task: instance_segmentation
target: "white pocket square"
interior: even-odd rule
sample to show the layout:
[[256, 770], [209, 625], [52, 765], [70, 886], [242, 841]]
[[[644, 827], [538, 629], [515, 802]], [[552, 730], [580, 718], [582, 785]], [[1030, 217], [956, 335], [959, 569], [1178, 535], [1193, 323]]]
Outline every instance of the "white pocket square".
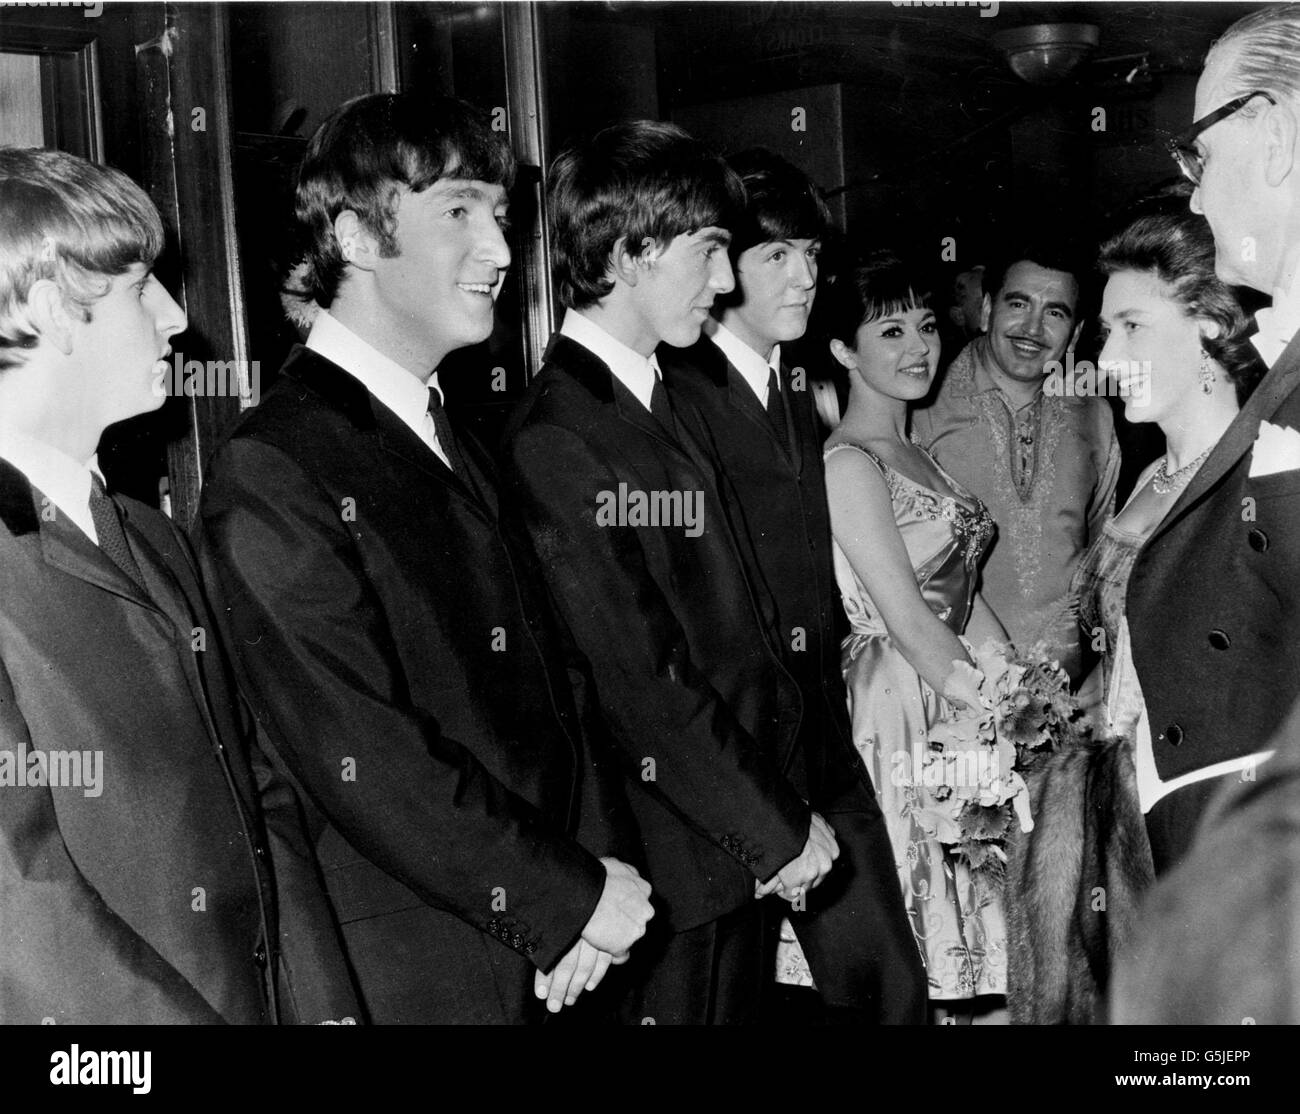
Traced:
[[1253, 446], [1249, 474], [1250, 479], [1300, 469], [1300, 432], [1293, 428], [1274, 425], [1266, 421], [1260, 423], [1258, 434]]

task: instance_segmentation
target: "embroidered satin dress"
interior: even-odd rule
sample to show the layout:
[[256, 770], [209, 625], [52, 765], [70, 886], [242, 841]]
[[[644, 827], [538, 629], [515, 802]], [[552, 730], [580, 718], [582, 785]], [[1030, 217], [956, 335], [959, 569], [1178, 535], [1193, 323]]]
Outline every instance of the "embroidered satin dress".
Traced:
[[[842, 645], [842, 664], [849, 696], [854, 742], [869, 772], [889, 831], [909, 918], [927, 970], [930, 998], [943, 1001], [1006, 992], [1005, 928], [999, 900], [938, 842], [928, 836], [912, 816], [917, 790], [898, 782], [913, 772], [928, 747], [928, 725], [948, 713], [947, 704], [915, 670], [895, 646], [876, 607], [838, 543], [833, 550], [836, 577], [852, 630]], [[895, 520], [911, 560], [920, 591], [933, 612], [959, 637], [966, 628], [976, 592], [980, 562], [994, 534], [994, 522], [982, 503], [939, 469], [958, 499], [916, 484], [861, 446], [841, 442], [825, 452], [861, 452], [873, 461], [883, 474], [893, 502]]]

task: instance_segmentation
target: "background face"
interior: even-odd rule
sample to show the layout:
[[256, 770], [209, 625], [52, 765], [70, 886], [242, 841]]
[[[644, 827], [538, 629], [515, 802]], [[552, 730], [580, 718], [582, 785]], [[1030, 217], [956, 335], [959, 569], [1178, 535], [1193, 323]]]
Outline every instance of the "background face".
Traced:
[[760, 354], [768, 354], [774, 345], [798, 339], [806, 330], [816, 290], [820, 241], [802, 238], [761, 243], [745, 250], [737, 259], [736, 278], [742, 301], [727, 311], [723, 323]]
[[1023, 382], [1033, 382], [1042, 378], [1045, 364], [1062, 359], [1074, 329], [1078, 287], [1074, 277], [1066, 272], [1050, 270], [1030, 261], [1021, 261], [1008, 269], [999, 291], [991, 296], [988, 329], [990, 350], [1000, 370], [1010, 378]]
[[[1253, 132], [1253, 118], [1236, 113], [1208, 127], [1196, 141], [1205, 161], [1201, 180], [1191, 198], [1191, 208], [1205, 216], [1215, 237], [1217, 274], [1226, 282], [1271, 292], [1272, 274], [1264, 258], [1269, 254], [1268, 219], [1261, 188], [1263, 172], [1259, 165], [1258, 136]], [[1193, 114], [1197, 120], [1233, 99], [1235, 94], [1226, 82], [1235, 55], [1216, 51], [1198, 83]], [[1246, 108], [1262, 109], [1268, 103], [1259, 98]]]

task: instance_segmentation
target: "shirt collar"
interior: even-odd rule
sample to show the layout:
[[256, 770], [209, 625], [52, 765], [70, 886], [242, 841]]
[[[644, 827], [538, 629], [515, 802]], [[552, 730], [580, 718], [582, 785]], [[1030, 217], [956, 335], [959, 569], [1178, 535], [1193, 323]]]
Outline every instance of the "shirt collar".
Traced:
[[354, 377], [378, 400], [420, 436], [428, 409], [429, 401], [428, 388], [437, 389], [441, 399], [442, 393], [436, 371], [423, 381], [374, 347], [340, 322], [326, 310], [321, 310], [314, 320], [306, 344], [308, 348], [337, 365]]
[[776, 371], [779, 391], [780, 345], [774, 346], [770, 360], [766, 360], [716, 319], [711, 318], [705, 326], [707, 334], [755, 394], [761, 405], [766, 406], [770, 371]]
[[1298, 272], [1288, 289], [1276, 288], [1272, 305], [1257, 312], [1255, 317], [1259, 331], [1251, 338], [1251, 342], [1269, 367], [1275, 363], [1300, 328], [1300, 272]]
[[949, 369], [948, 374], [952, 380], [954, 393], [971, 395], [995, 393], [1004, 400], [1013, 413], [1017, 413], [1040, 402], [1048, 396], [1040, 389], [1028, 403], [1017, 405], [996, 382], [988, 368], [988, 363], [991, 359], [988, 350], [987, 335], [981, 335], [970, 342], [955, 359]]
[[559, 332], [580, 344], [605, 363], [613, 374], [637, 399], [646, 409], [650, 409], [652, 392], [660, 371], [654, 354], [647, 358], [629, 348], [579, 311], [568, 308]]
[[18, 431], [0, 426], [0, 456], [14, 467], [97, 545], [98, 540], [89, 509], [92, 471], [103, 480], [94, 456], [84, 465], [59, 450]]

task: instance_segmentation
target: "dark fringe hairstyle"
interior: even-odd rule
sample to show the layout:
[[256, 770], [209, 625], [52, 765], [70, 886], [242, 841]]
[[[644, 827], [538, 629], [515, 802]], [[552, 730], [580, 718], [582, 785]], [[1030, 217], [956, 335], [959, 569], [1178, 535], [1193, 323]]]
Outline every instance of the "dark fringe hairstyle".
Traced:
[[566, 149], [552, 162], [547, 189], [552, 254], [560, 298], [565, 306], [582, 310], [608, 295], [615, 285], [608, 275], [611, 253], [621, 237], [633, 258], [644, 253], [647, 238], [663, 248], [675, 237], [709, 227], [732, 228], [745, 200], [740, 180], [720, 157], [675, 125], [639, 119], [614, 125]]
[[818, 297], [817, 306], [821, 308], [819, 330], [826, 339], [837, 339], [851, 347], [855, 344], [857, 333], [862, 325], [903, 311], [919, 308], [931, 308], [931, 291], [919, 275], [896, 255], [880, 250], [835, 278]]
[[291, 296], [307, 298], [327, 308], [335, 297], [347, 267], [333, 232], [333, 222], [345, 209], [355, 211], [366, 229], [376, 236], [384, 257], [396, 256], [395, 209], [402, 189], [419, 193], [443, 178], [453, 177], [512, 187], [517, 165], [504, 134], [492, 131], [486, 114], [462, 100], [449, 97], [421, 97], [411, 94], [374, 94], [355, 98], [334, 111], [314, 132], [299, 170], [296, 194], [296, 212], [305, 266], [285, 289]]
[[780, 240], [821, 239], [830, 225], [830, 213], [816, 186], [804, 172], [783, 158], [764, 148], [751, 148], [728, 157], [727, 162], [740, 178], [746, 194], [745, 206], [731, 230], [733, 236], [730, 251], [733, 262], [743, 252], [757, 245]]

